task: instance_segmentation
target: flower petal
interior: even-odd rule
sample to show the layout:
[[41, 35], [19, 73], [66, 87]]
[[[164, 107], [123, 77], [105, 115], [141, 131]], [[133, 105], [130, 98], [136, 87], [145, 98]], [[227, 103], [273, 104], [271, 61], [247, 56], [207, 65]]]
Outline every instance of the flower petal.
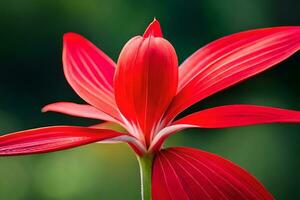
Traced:
[[170, 135], [178, 132], [182, 130], [187, 128], [191, 128], [195, 127], [194, 125], [184, 124], [174, 124], [167, 126], [160, 130], [154, 137], [149, 148], [149, 152], [155, 153], [156, 152], [160, 150], [164, 142]]
[[84, 127], [68, 126], [54, 126], [52, 127], [47, 127], [35, 129], [27, 130], [0, 136], [0, 156], [24, 155], [27, 154], [44, 153], [67, 149], [99, 141], [116, 138], [125, 135], [115, 131], [110, 130], [89, 128]]
[[217, 40], [198, 50], [183, 63], [179, 69], [179, 80], [178, 93], [173, 102], [167, 114], [167, 120], [172, 120], [176, 115], [195, 103], [205, 98], [241, 81], [257, 74], [273, 66], [295, 53], [300, 47], [300, 27], [277, 27], [247, 31], [231, 35]]
[[156, 155], [153, 165], [152, 186], [152, 194], [153, 200], [158, 200], [162, 199], [167, 200], [208, 200], [212, 199], [225, 200], [231, 200], [235, 199], [242, 200], [253, 200], [257, 199], [264, 200], [270, 200], [274, 199], [270, 193], [265, 189], [263, 185], [250, 174], [241, 168], [231, 162], [211, 153], [206, 152], [190, 148], [176, 147], [163, 150]]
[[159, 37], [163, 37], [163, 36], [160, 24], [158, 21], [159, 20], [154, 19], [147, 28], [144, 33], [143, 36], [144, 37], [146, 38], [150, 36]]
[[114, 144], [117, 143], [124, 143], [124, 142], [128, 143], [133, 150], [139, 155], [141, 156], [146, 153], [147, 153], [147, 151], [144, 145], [137, 139], [134, 136], [128, 135], [128, 131], [123, 127], [120, 124], [112, 122], [103, 122], [103, 123], [90, 126], [92, 128], [102, 129], [106, 129], [115, 131], [120, 132], [125, 134], [123, 135], [115, 138], [107, 139], [96, 143]]
[[168, 41], [162, 38], [150, 36], [146, 38], [139, 36], [133, 38], [125, 45], [120, 55], [118, 62], [114, 81], [116, 101], [121, 112], [129, 122], [136, 125], [139, 130], [145, 134], [146, 139], [146, 143], [149, 143], [152, 134], [161, 118], [176, 92], [177, 86], [178, 74], [177, 57], [174, 49]]
[[229, 105], [225, 106], [221, 106], [208, 109], [197, 112], [187, 116], [173, 123], [177, 125], [182, 124], [196, 126], [202, 128], [222, 128], [242, 126], [253, 125], [257, 124], [280, 123], [300, 123], [300, 112], [298, 111], [282, 109], [277, 108], [260, 106], [250, 105]]
[[187, 116], [172, 123], [171, 125], [164, 128], [157, 133], [153, 139], [150, 148], [149, 148], [151, 152], [155, 152], [160, 149], [164, 141], [172, 134], [174, 134], [184, 129], [196, 127], [201, 128], [225, 128], [232, 127], [253, 125], [258, 124], [281, 123], [300, 123], [300, 111], [289, 110], [277, 108], [260, 106], [252, 105], [229, 105], [225, 106], [222, 106], [211, 108], [194, 113]]
[[68, 33], [64, 35], [63, 61], [64, 67], [64, 72], [67, 79], [69, 83], [78, 95], [90, 104], [94, 106], [105, 113], [114, 117], [118, 119], [119, 117], [118, 109], [117, 109], [114, 97], [113, 82], [113, 78], [115, 70], [115, 63], [106, 55], [89, 41], [83, 37], [75, 33]]
[[43, 112], [47, 112], [49, 111], [62, 113], [68, 115], [79, 117], [89, 118], [93, 119], [97, 119], [107, 121], [117, 122], [117, 120], [116, 119], [92, 106], [84, 104], [78, 104], [70, 102], [56, 102], [58, 103], [53, 103], [45, 106], [42, 110]]

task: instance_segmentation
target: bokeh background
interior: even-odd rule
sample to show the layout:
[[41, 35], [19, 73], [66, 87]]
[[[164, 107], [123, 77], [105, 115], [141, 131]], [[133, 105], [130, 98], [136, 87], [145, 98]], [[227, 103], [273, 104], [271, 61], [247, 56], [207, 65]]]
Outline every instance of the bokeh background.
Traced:
[[[0, 1], [0, 134], [42, 126], [55, 125], [91, 125], [98, 121], [74, 118], [53, 113], [42, 114], [39, 109], [46, 104], [58, 101], [73, 101], [79, 103], [83, 102], [72, 90], [65, 80], [62, 70], [61, 55], [63, 33], [71, 31], [83, 34], [115, 60], [126, 41], [134, 35], [142, 34], [145, 28], [154, 17], [158, 18], [162, 25], [165, 37], [171, 41], [177, 51], [180, 62], [196, 50], [207, 43], [222, 36], [248, 29], [284, 25], [300, 25], [300, 1], [296, 0], [204, 0], [184, 1], [164, 0], [166, 1], [102, 0], [14, 0]], [[91, 144], [80, 148], [47, 154], [18, 157], [0, 157], [0, 200], [57, 200], [140, 199], [139, 171], [135, 156], [128, 146], [120, 144], [110, 145]], [[258, 178], [274, 195], [278, 199], [300, 199], [300, 170], [300, 125], [290, 124], [275, 124], [217, 130], [206, 130], [194, 129], [185, 131], [170, 138], [167, 145], [180, 145], [193, 147], [216, 153], [233, 161], [246, 169]], [[298, 53], [271, 70], [218, 94], [211, 97], [187, 110], [184, 114], [207, 107], [226, 104], [243, 103], [273, 106], [300, 110], [300, 77], [300, 53]]]

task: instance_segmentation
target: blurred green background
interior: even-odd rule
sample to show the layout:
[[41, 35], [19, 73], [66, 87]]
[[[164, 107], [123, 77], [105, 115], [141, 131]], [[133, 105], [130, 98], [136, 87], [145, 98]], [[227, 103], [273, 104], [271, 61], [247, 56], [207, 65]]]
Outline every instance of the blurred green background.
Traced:
[[[155, 17], [160, 20], [165, 36], [176, 48], [180, 63], [196, 50], [207, 43], [222, 36], [248, 29], [284, 25], [300, 25], [300, 0], [223, 0], [176, 1], [172, 0], [159, 1], [109, 0], [15, 0], [5, 1], [1, 0], [0, 5], [0, 95], [0, 134], [36, 127], [52, 125], [91, 125], [98, 121], [74, 118], [53, 113], [41, 114], [41, 107], [51, 102], [66, 101], [82, 102], [67, 84], [62, 71], [61, 54], [63, 33], [71, 31], [83, 34], [115, 60], [126, 41], [135, 35], [142, 34], [145, 28]], [[133, 152], [125, 145], [106, 145], [94, 144], [75, 149], [40, 155], [17, 157], [0, 157], [0, 200], [61, 200], [140, 199], [139, 169]], [[246, 169], [257, 177], [274, 195], [278, 199], [300, 199], [299, 188], [300, 170], [300, 125], [276, 124], [217, 130], [188, 130], [173, 136], [168, 141], [168, 145], [180, 145], [193, 147], [216, 153], [233, 161]], [[184, 114], [207, 107], [226, 104], [243, 103], [273, 106], [300, 110], [300, 77], [300, 53], [298, 53], [276, 67], [258, 76], [211, 97], [187, 110]]]

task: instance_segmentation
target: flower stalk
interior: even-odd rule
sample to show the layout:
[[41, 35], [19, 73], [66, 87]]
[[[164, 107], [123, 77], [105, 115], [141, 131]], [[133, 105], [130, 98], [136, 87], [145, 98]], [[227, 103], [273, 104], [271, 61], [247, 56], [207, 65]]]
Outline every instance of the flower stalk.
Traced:
[[152, 181], [152, 166], [154, 154], [146, 154], [141, 157], [137, 156], [138, 160], [140, 169], [141, 183], [141, 190], [142, 200], [151, 200], [152, 198], [152, 191], [151, 187]]

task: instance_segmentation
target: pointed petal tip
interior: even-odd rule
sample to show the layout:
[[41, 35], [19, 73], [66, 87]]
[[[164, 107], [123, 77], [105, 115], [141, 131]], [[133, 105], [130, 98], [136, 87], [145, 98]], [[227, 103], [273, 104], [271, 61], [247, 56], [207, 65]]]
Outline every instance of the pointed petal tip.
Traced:
[[53, 106], [54, 105], [58, 103], [52, 103], [50, 104], [45, 105], [41, 108], [41, 112], [43, 113], [51, 111], [51, 109]]
[[154, 19], [149, 25], [145, 31], [143, 35], [144, 38], [146, 38], [150, 36], [159, 37], [163, 37], [162, 31], [161, 28], [159, 21], [155, 18]]
[[57, 103], [52, 103], [47, 105], [42, 108], [42, 112], [55, 112], [59, 113], [76, 117], [80, 117], [87, 118], [102, 120], [107, 121], [111, 121], [118, 122], [118, 120], [103, 112], [94, 107], [87, 104], [78, 104], [70, 102], [55, 102]]
[[111, 130], [90, 128], [86, 127], [72, 126], [51, 126], [49, 127], [45, 127], [27, 130], [4, 135], [0, 136], [0, 156], [12, 156], [51, 152], [68, 149], [79, 146], [85, 145], [91, 143], [113, 139], [123, 136], [123, 134], [116, 131]]
[[53, 104], [49, 104], [47, 105], [46, 105], [41, 108], [41, 112], [44, 113], [50, 111], [51, 111], [50, 106]]
[[157, 17], [154, 17], [152, 23], [151, 21], [151, 25], [153, 23], [158, 23], [156, 24], [160, 25], [159, 21], [155, 18]]
[[46, 109], [47, 106], [44, 106], [41, 110], [42, 113], [44, 113], [48, 111], [47, 107]]

